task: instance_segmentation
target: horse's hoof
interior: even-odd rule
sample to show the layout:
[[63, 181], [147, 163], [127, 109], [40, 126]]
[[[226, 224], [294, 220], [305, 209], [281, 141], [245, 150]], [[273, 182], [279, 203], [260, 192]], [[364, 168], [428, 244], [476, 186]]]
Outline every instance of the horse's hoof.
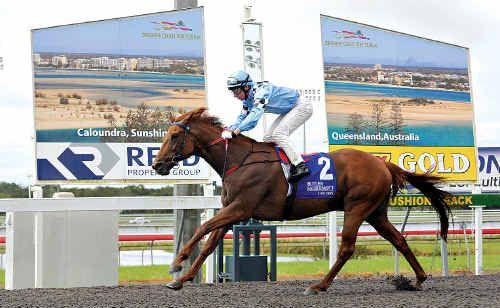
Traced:
[[318, 290], [312, 287], [308, 287], [304, 292], [303, 294], [307, 296], [312, 295], [317, 295], [319, 293]]
[[183, 284], [180, 282], [173, 280], [175, 281], [172, 281], [166, 284], [167, 288], [171, 289], [176, 291], [181, 289], [183, 288]]
[[171, 274], [177, 273], [182, 271], [182, 265], [171, 265], [169, 272]]
[[422, 284], [420, 283], [416, 283], [414, 287], [413, 291], [422, 291], [423, 289]]
[[392, 283], [396, 288], [397, 290], [402, 291], [416, 291], [419, 287], [421, 290], [421, 283], [416, 282], [415, 286], [412, 285], [410, 279], [401, 275], [400, 275], [393, 277]]

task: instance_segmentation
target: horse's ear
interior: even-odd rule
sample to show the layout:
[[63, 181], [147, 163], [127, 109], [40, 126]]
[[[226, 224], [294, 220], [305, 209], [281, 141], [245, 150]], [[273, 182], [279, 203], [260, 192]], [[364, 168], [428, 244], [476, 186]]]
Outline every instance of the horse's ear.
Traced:
[[197, 118], [201, 117], [201, 115], [205, 112], [207, 108], [203, 107], [200, 107], [188, 113], [186, 118], [183, 119], [184, 122], [187, 122], [193, 118]]
[[175, 122], [175, 117], [172, 112], [168, 111], [166, 115], [169, 122], [171, 123]]
[[197, 118], [202, 116], [202, 114], [208, 109], [204, 107], [200, 107], [200, 108], [193, 110], [192, 113], [191, 117]]

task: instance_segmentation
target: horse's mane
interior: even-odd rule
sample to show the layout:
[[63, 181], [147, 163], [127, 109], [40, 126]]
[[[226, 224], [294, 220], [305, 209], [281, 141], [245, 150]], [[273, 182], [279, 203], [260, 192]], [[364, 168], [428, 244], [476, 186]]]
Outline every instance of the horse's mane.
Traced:
[[[181, 122], [185, 121], [192, 122], [200, 122], [206, 124], [211, 127], [214, 127], [220, 129], [224, 129], [224, 125], [222, 121], [216, 116], [211, 115], [207, 112], [207, 108], [201, 107], [188, 112], [181, 115], [174, 120], [177, 122]], [[257, 141], [247, 136], [240, 134], [237, 138], [241, 140], [245, 141], [249, 143], [256, 143]]]

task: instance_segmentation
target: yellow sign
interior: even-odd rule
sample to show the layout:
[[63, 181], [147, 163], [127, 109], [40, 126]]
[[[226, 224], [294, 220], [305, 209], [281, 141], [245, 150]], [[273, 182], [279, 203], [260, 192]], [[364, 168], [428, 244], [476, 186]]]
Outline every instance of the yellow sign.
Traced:
[[370, 153], [384, 160], [393, 162], [406, 171], [422, 173], [432, 170], [431, 174], [442, 176], [448, 181], [476, 181], [477, 178], [476, 155], [474, 147], [422, 147], [400, 146], [369, 146], [347, 145], [329, 145], [330, 152], [344, 148], [353, 148]]
[[[424, 196], [414, 196], [410, 195], [406, 196], [400, 195], [390, 199], [389, 204], [391, 206], [402, 207], [425, 206], [430, 206], [431, 204], [428, 198]], [[470, 206], [474, 205], [473, 202], [473, 195], [455, 195], [449, 197], [445, 199], [446, 203], [450, 206]]]

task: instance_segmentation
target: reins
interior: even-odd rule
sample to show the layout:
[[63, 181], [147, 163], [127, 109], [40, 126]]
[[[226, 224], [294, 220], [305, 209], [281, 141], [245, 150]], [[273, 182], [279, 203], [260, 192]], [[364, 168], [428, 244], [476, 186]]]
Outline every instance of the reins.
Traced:
[[225, 152], [224, 165], [222, 173], [222, 180], [223, 182], [226, 176], [231, 174], [240, 168], [254, 164], [263, 163], [271, 163], [280, 162], [280, 159], [272, 160], [265, 160], [250, 162], [245, 164], [245, 162], [252, 154], [263, 153], [269, 154], [270, 152], [261, 150], [259, 151], [254, 151], [253, 146], [254, 148], [254, 143], [251, 144], [251, 148], [249, 152], [248, 151], [239, 164], [234, 165], [230, 168], [226, 170], [227, 166], [227, 158], [229, 143], [229, 139], [225, 139], [220, 137], [210, 143], [207, 148], [216, 144], [223, 141], [225, 142]]
[[[254, 143], [251, 143], [251, 148], [249, 152], [248, 151], [239, 164], [233, 165], [231, 168], [227, 169], [227, 164], [229, 144], [229, 139], [218, 137], [210, 143], [207, 147], [208, 148], [217, 144], [221, 142], [225, 142], [225, 148], [224, 163], [221, 177], [224, 182], [225, 177], [231, 174], [237, 170], [243, 167], [255, 164], [262, 163], [271, 163], [280, 162], [280, 159], [270, 160], [266, 159], [264, 160], [245, 163], [248, 158], [253, 154], [264, 153], [268, 154], [271, 152], [260, 150], [254, 151]], [[172, 159], [172, 161], [178, 161], [182, 160], [182, 152], [184, 148], [186, 142], [187, 136], [190, 131], [190, 126], [180, 122], [174, 122], [170, 125], [174, 125], [184, 129], [184, 138], [180, 147], [176, 151], [176, 153]]]

